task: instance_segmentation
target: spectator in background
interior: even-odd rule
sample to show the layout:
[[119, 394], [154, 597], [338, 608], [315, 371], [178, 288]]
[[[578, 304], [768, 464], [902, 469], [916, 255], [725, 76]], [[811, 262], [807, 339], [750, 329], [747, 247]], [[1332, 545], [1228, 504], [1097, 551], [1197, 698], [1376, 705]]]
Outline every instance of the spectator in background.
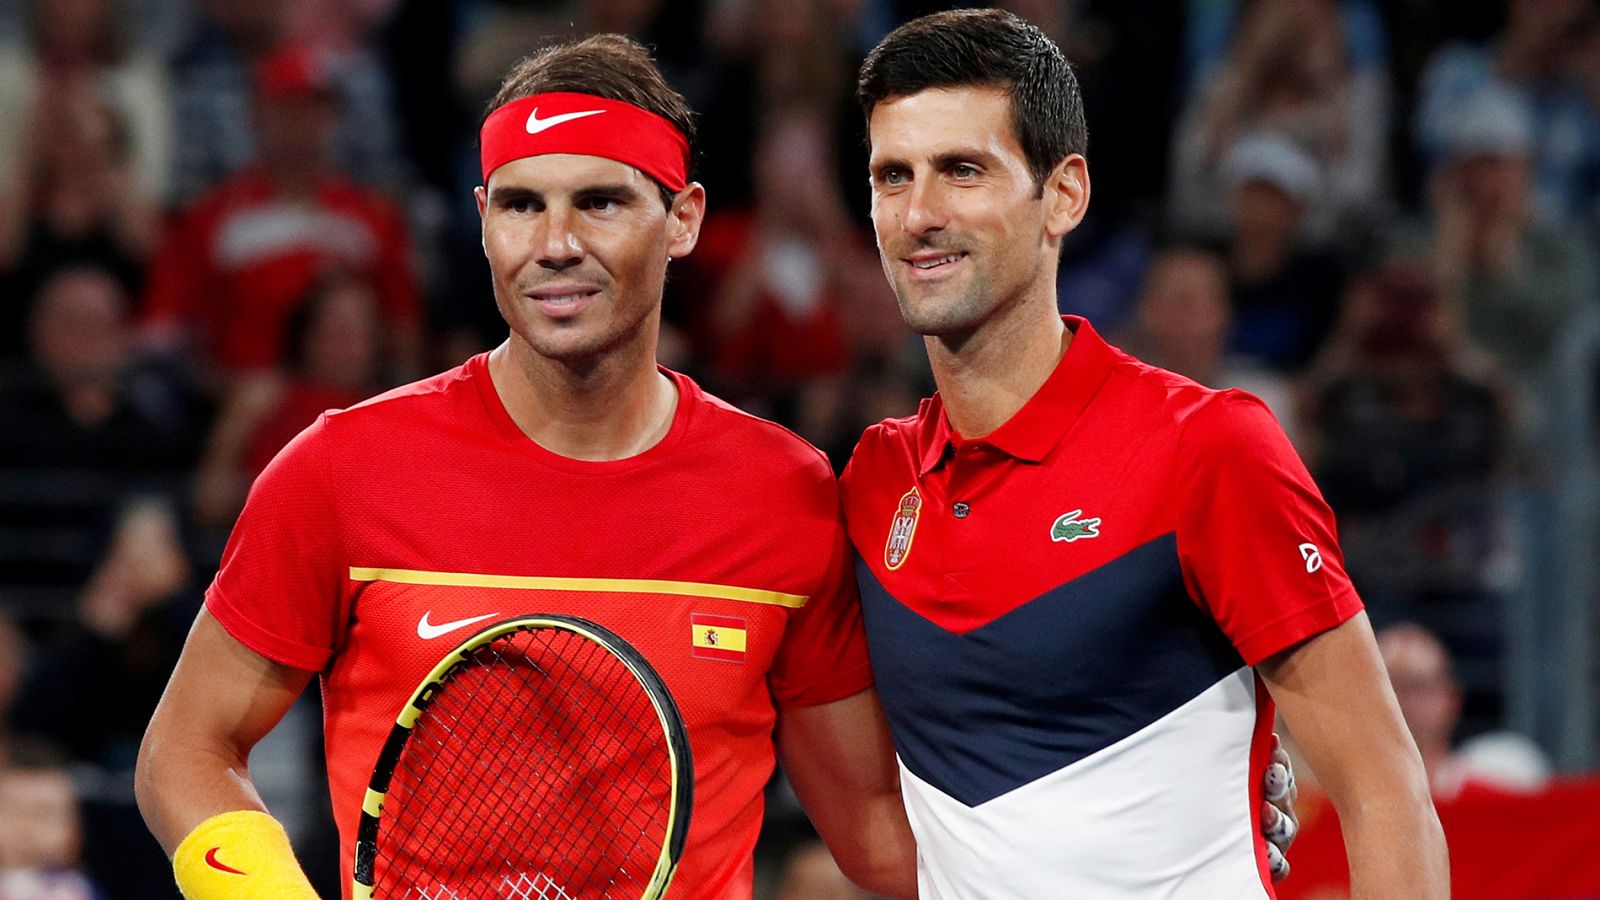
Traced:
[[407, 227], [399, 211], [379, 196], [350, 182], [336, 170], [333, 151], [337, 95], [321, 56], [303, 47], [280, 47], [256, 69], [256, 120], [260, 130], [259, 164], [233, 175], [208, 193], [174, 225], [152, 267], [145, 308], [146, 325], [155, 344], [170, 349], [187, 337], [214, 375], [232, 376], [278, 364], [286, 321], [319, 275], [329, 268], [344, 268], [360, 274], [374, 286], [389, 330], [385, 338], [404, 370], [410, 372], [417, 353], [420, 306]]
[[1449, 651], [1434, 633], [1414, 623], [1403, 622], [1381, 630], [1376, 640], [1404, 716], [1421, 754], [1435, 798], [1454, 799], [1472, 791], [1537, 790], [1547, 782], [1551, 769], [1541, 750], [1527, 739], [1510, 732], [1480, 735], [1455, 748], [1454, 736], [1461, 717], [1462, 691], [1454, 672]]
[[91, 264], [111, 271], [129, 291], [137, 290], [158, 231], [158, 211], [154, 197], [137, 177], [125, 120], [86, 83], [55, 84], [39, 93], [38, 103], [21, 121], [21, 146], [6, 173], [9, 182], [0, 188], [0, 362], [12, 369], [25, 352], [23, 337], [30, 312], [28, 302], [51, 274], [64, 267]]
[[0, 593], [17, 617], [60, 619], [69, 612], [71, 599], [92, 564], [97, 547], [125, 496], [134, 491], [176, 492], [192, 463], [198, 437], [193, 407], [173, 383], [135, 365], [126, 294], [116, 279], [101, 269], [73, 268], [57, 273], [44, 284], [34, 310], [29, 334], [34, 356], [26, 371], [0, 388], [0, 517], [10, 538], [0, 544]]
[[165, 195], [171, 140], [171, 116], [167, 78], [159, 58], [137, 49], [127, 33], [118, 0], [35, 0], [29, 5], [26, 42], [0, 44], [0, 173], [26, 173], [30, 143], [59, 122], [62, 98], [82, 93], [111, 108], [116, 119], [123, 123], [130, 183], [120, 189], [135, 188], [142, 195], [157, 199]]
[[[856, 59], [850, 47], [853, 26], [861, 14], [859, 5], [838, 0], [736, 0], [713, 5], [707, 22], [706, 41], [717, 66], [703, 106], [702, 171], [707, 189], [724, 208], [761, 203], [764, 177], [760, 170], [762, 149], [755, 145], [773, 120], [775, 110], [811, 109], [825, 131], [828, 184], [855, 184], [865, 164], [864, 147], [854, 137], [860, 134], [860, 118], [849, 99]], [[865, 218], [865, 191], [841, 198], [841, 206], [855, 211], [854, 222]]]
[[17, 732], [42, 736], [66, 751], [74, 761], [91, 765], [123, 782], [130, 790], [138, 744], [181, 649], [186, 629], [199, 605], [198, 591], [180, 537], [176, 516], [167, 500], [145, 496], [128, 503], [119, 515], [110, 540], [78, 598], [71, 623], [35, 656], [12, 715]]
[[775, 900], [868, 900], [868, 895], [856, 888], [844, 875], [823, 843], [818, 840], [809, 840], [793, 848], [786, 858], [779, 879]]
[[790, 108], [773, 114], [762, 130], [755, 154], [757, 192], [754, 211], [725, 213], [708, 219], [701, 250], [714, 250], [698, 265], [710, 268], [713, 300], [708, 306], [699, 346], [713, 365], [720, 390], [734, 402], [789, 423], [814, 443], [829, 444], [831, 424], [837, 420], [841, 383], [861, 349], [867, 356], [897, 342], [904, 330], [880, 312], [886, 288], [865, 238], [847, 216], [838, 182], [833, 176], [833, 133], [824, 118], [809, 109]]
[[1211, 387], [1223, 387], [1224, 362], [1232, 318], [1228, 295], [1228, 271], [1224, 257], [1195, 245], [1175, 245], [1158, 251], [1148, 266], [1138, 300], [1134, 323], [1119, 345], [1138, 358]]
[[1511, 466], [1511, 404], [1493, 365], [1464, 342], [1452, 304], [1424, 263], [1392, 263], [1362, 276], [1353, 286], [1341, 326], [1308, 383], [1304, 427], [1306, 459], [1329, 504], [1339, 511], [1340, 540], [1348, 563], [1377, 626], [1407, 618], [1428, 625], [1449, 640], [1471, 672], [1469, 713], [1479, 723], [1499, 715], [1504, 621], [1502, 568], [1510, 550], [1508, 513], [1503, 496]]
[[333, 272], [320, 279], [291, 316], [286, 328], [283, 365], [242, 378], [234, 385], [220, 411], [197, 476], [196, 517], [206, 525], [229, 526], [240, 511], [248, 486], [278, 451], [325, 410], [346, 408], [381, 391], [384, 384], [383, 326], [380, 305], [369, 284], [347, 273]]
[[1509, 372], [1527, 376], [1547, 363], [1560, 336], [1581, 309], [1595, 304], [1597, 287], [1596, 262], [1592, 239], [1580, 230], [1538, 216], [1534, 190], [1539, 139], [1537, 120], [1515, 92], [1491, 85], [1461, 101], [1440, 137], [1438, 164], [1431, 176], [1428, 193], [1433, 219], [1433, 245], [1439, 271], [1446, 285], [1461, 298], [1466, 330], [1472, 339], [1488, 349]]
[[1422, 79], [1415, 128], [1419, 151], [1432, 163], [1444, 162], [1455, 155], [1463, 112], [1487, 89], [1508, 94], [1530, 120], [1523, 152], [1530, 169], [1529, 214], [1553, 225], [1589, 215], [1600, 191], [1600, 70], [1600, 12], [1590, 0], [1511, 0], [1505, 33], [1485, 47], [1454, 43], [1436, 53]]
[[1307, 210], [1322, 188], [1322, 173], [1316, 161], [1291, 140], [1271, 133], [1243, 138], [1228, 151], [1224, 164], [1231, 221], [1228, 256], [1234, 324], [1230, 352], [1283, 375], [1302, 371], [1325, 340], [1337, 318], [1346, 270], [1337, 253], [1308, 246], [1304, 226]]
[[102, 895], [79, 870], [82, 830], [77, 798], [71, 778], [62, 761], [45, 748], [26, 745], [15, 748], [9, 760], [0, 767], [0, 900], [98, 900]]
[[261, 69], [289, 37], [299, 41], [308, 30], [313, 42], [295, 44], [316, 48], [323, 86], [329, 97], [328, 151], [331, 165], [357, 181], [395, 191], [405, 174], [388, 77], [369, 48], [352, 43], [373, 20], [355, 12], [338, 18], [319, 30], [283, 0], [201, 0], [193, 33], [173, 63], [174, 152], [169, 201], [172, 206], [187, 205], [239, 169], [265, 160], [273, 148], [261, 145], [272, 138], [259, 133], [260, 124], [251, 116]]
[[1265, 401], [1294, 443], [1298, 442], [1288, 381], [1274, 374], [1254, 367], [1227, 352], [1233, 324], [1226, 259], [1219, 253], [1195, 244], [1174, 244], [1157, 252], [1150, 263], [1139, 295], [1133, 322], [1118, 345], [1137, 358], [1185, 376], [1211, 388], [1241, 388]]
[[177, 389], [135, 366], [128, 296], [119, 281], [104, 269], [77, 267], [59, 271], [43, 284], [35, 304], [28, 333], [32, 356], [28, 370], [0, 391], [0, 468], [82, 468], [120, 479], [126, 488], [146, 479], [181, 471], [191, 462], [192, 421]]
[[1173, 223], [1185, 231], [1214, 234], [1226, 226], [1227, 157], [1240, 140], [1264, 131], [1284, 136], [1309, 155], [1321, 174], [1320, 191], [1304, 197], [1304, 235], [1317, 244], [1347, 237], [1345, 226], [1373, 221], [1385, 203], [1389, 92], [1388, 76], [1381, 57], [1353, 55], [1338, 0], [1262, 0], [1244, 5], [1225, 61], [1214, 77], [1199, 83], [1177, 127], [1168, 210]]
[[1307, 418], [1313, 434], [1308, 461], [1331, 505], [1340, 511], [1342, 524], [1353, 528], [1366, 517], [1386, 513], [1431, 493], [1457, 488], [1480, 489], [1507, 470], [1509, 442], [1508, 400], [1498, 385], [1494, 367], [1464, 344], [1452, 308], [1425, 267], [1414, 263], [1394, 263], [1363, 275], [1354, 285], [1340, 330], [1310, 378]]

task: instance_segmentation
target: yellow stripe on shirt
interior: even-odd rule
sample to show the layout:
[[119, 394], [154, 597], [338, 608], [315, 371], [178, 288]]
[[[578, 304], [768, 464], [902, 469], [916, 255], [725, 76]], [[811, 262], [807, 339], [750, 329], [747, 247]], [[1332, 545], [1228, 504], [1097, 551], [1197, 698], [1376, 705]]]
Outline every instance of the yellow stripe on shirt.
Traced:
[[806, 604], [808, 596], [751, 588], [705, 583], [639, 579], [543, 577], [441, 572], [404, 569], [350, 567], [350, 578], [355, 581], [526, 590], [666, 594], [729, 600], [798, 609]]

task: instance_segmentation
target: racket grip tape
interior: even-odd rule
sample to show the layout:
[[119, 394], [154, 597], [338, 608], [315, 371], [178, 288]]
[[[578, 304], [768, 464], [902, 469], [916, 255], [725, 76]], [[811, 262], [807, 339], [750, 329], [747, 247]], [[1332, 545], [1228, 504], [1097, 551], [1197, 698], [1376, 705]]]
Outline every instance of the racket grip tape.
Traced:
[[317, 896], [295, 858], [288, 836], [281, 823], [264, 812], [252, 810], [237, 810], [216, 815], [200, 823], [180, 844], [173, 858], [174, 872], [180, 891], [187, 900], [317, 900]]

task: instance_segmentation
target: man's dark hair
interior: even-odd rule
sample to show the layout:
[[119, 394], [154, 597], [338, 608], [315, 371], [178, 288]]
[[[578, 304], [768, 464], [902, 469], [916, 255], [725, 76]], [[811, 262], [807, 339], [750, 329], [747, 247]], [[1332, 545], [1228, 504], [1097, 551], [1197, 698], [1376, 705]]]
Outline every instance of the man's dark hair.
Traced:
[[1087, 152], [1087, 129], [1079, 86], [1064, 53], [1040, 29], [1010, 12], [984, 9], [947, 11], [922, 17], [898, 27], [873, 49], [861, 67], [856, 94], [869, 123], [876, 104], [887, 99], [912, 95], [928, 89], [993, 86], [1009, 91], [1012, 125], [1037, 186], [1041, 188], [1050, 171], [1069, 155]]
[[[522, 60], [508, 72], [483, 114], [483, 120], [503, 105], [536, 94], [556, 92], [584, 93], [633, 105], [667, 119], [683, 134], [688, 143], [691, 163], [695, 157], [696, 131], [693, 112], [684, 98], [669, 85], [646, 48], [624, 35], [600, 34], [577, 41], [550, 45]], [[670, 210], [673, 194], [658, 183], [663, 199]]]

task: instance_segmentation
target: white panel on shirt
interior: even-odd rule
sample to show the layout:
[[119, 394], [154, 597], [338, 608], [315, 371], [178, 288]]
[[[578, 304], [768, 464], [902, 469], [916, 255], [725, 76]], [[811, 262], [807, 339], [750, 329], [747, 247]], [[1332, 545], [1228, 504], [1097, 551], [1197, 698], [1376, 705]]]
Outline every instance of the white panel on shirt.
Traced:
[[922, 900], [1117, 900], [1266, 898], [1255, 856], [1255, 826], [1249, 798], [1249, 756], [1257, 712], [1254, 670], [1245, 666], [1140, 731], [1069, 766], [973, 808], [958, 802], [900, 766], [905, 805], [919, 848], [919, 893]]

